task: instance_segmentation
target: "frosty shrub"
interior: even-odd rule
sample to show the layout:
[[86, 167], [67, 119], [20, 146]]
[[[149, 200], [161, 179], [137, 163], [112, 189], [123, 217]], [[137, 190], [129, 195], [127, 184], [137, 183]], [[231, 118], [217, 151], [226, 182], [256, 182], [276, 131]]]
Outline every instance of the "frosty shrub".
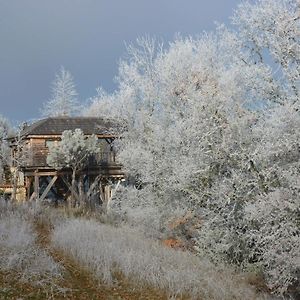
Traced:
[[[109, 215], [115, 216], [116, 224], [119, 225], [125, 225], [130, 226], [137, 229], [146, 235], [144, 236], [160, 238], [161, 236], [164, 225], [163, 222], [167, 219], [166, 214], [169, 212], [160, 208], [153, 204], [154, 198], [150, 198], [147, 189], [138, 189], [134, 187], [128, 186], [121, 186], [118, 190], [113, 199], [109, 213]], [[174, 212], [169, 213], [173, 216]]]
[[36, 285], [44, 287], [47, 286], [53, 286], [54, 280], [61, 276], [61, 267], [49, 256], [45, 250], [39, 248], [36, 244], [36, 235], [28, 219], [33, 216], [30, 211], [26, 211], [24, 207], [19, 209], [12, 205], [8, 204], [1, 200], [0, 203], [0, 271], [10, 271], [17, 275], [18, 279]]
[[82, 264], [95, 273], [99, 278], [107, 283], [114, 283], [114, 272], [120, 272], [139, 286], [147, 285], [164, 290], [171, 296], [189, 295], [192, 299], [232, 299], [264, 299], [263, 295], [256, 294], [253, 288], [244, 283], [243, 276], [236, 274], [229, 269], [217, 268], [207, 261], [199, 258], [187, 252], [181, 252], [166, 248], [156, 242], [146, 239], [137, 231], [126, 228], [116, 228], [100, 224], [91, 220], [71, 219], [55, 227], [52, 238], [53, 244], [60, 249], [71, 255]]
[[283, 294], [291, 286], [296, 287], [296, 292], [300, 293], [299, 285], [300, 281], [300, 214], [299, 205], [300, 199], [299, 194], [285, 188], [279, 188], [265, 196], [260, 197], [254, 202], [247, 205], [245, 209], [247, 218], [253, 225], [247, 232], [246, 237], [252, 244], [253, 256], [257, 258], [257, 263], [265, 272], [269, 286], [273, 289], [277, 290]]
[[[79, 192], [77, 187], [76, 180], [77, 173], [85, 167], [87, 166], [89, 158], [93, 155], [99, 153], [100, 149], [97, 143], [97, 137], [93, 135], [86, 137], [81, 129], [78, 128], [73, 131], [69, 130], [63, 131], [60, 142], [56, 145], [49, 148], [49, 153], [47, 157], [47, 164], [54, 167], [58, 169], [66, 168], [70, 168], [72, 172], [71, 195], [74, 206], [76, 203], [81, 205], [85, 202], [83, 198], [83, 179], [79, 177]], [[78, 196], [79, 193], [81, 197]]]
[[97, 138], [93, 135], [87, 138], [81, 129], [78, 128], [73, 131], [69, 130], [66, 130], [62, 133], [61, 142], [49, 149], [49, 154], [47, 158], [47, 163], [52, 166], [59, 168], [67, 167], [71, 168], [75, 170], [75, 173], [79, 169], [85, 166], [87, 162], [89, 157], [93, 154], [97, 153], [99, 150], [97, 146]]

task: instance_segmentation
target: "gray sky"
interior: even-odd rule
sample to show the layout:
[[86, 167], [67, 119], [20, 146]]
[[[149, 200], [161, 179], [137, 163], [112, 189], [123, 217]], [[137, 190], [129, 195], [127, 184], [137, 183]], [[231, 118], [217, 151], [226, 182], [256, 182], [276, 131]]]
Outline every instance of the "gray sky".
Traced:
[[126, 54], [125, 43], [132, 43], [139, 37], [146, 35], [155, 36], [161, 38], [166, 42], [172, 40], [177, 32], [184, 36], [200, 34], [203, 30], [208, 31], [215, 29], [214, 21], [228, 23], [228, 19], [240, 0], [114, 0], [0, 0], [0, 113], [15, 123], [40, 117], [40, 110], [43, 104], [50, 96], [50, 85], [61, 65], [70, 70], [75, 80], [80, 100], [84, 101], [95, 94], [95, 88], [100, 85], [108, 91], [113, 91], [115, 87], [114, 77], [117, 73], [119, 59]]

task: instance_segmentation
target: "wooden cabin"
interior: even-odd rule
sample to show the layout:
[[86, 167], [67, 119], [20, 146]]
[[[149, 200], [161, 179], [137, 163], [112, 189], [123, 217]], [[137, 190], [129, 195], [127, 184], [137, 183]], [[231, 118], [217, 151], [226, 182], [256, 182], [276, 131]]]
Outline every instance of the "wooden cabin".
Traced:
[[94, 135], [98, 138], [100, 153], [90, 158], [88, 165], [83, 169], [78, 172], [77, 176], [83, 180], [84, 192], [90, 191], [91, 186], [97, 184], [100, 201], [108, 201], [111, 196], [113, 186], [120, 183], [125, 178], [120, 164], [116, 161], [116, 157], [113, 145], [113, 141], [117, 138], [117, 126], [114, 122], [93, 117], [52, 117], [40, 120], [28, 126], [24, 126], [19, 137], [15, 137], [11, 139], [12, 156], [20, 155], [18, 146], [23, 153], [23, 157], [19, 161], [18, 169], [21, 175], [22, 181], [17, 184], [23, 186], [25, 193], [24, 198], [28, 200], [36, 199], [39, 200], [44, 200], [45, 198], [67, 200], [71, 193], [71, 170], [67, 168], [58, 169], [47, 165], [47, 157], [50, 145], [60, 142], [63, 131], [68, 130], [73, 131], [78, 128], [82, 130], [85, 136], [89, 136]]

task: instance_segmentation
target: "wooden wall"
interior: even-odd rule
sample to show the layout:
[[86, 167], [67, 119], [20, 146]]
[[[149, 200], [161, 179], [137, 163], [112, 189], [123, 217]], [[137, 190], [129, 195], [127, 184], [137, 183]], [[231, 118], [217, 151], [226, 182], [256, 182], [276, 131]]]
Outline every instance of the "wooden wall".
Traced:
[[[40, 138], [31, 138], [28, 147], [28, 155], [27, 164], [23, 167], [47, 167], [47, 156], [49, 152], [47, 145], [50, 139]], [[116, 164], [115, 158], [115, 154], [110, 145], [105, 139], [99, 139], [99, 147], [101, 150], [101, 152], [90, 160], [90, 166], [96, 165], [107, 164]]]
[[30, 150], [32, 153], [32, 160], [27, 164], [34, 166], [47, 166], [46, 160], [49, 152], [47, 147], [46, 146], [46, 140], [44, 139], [31, 139], [30, 144]]

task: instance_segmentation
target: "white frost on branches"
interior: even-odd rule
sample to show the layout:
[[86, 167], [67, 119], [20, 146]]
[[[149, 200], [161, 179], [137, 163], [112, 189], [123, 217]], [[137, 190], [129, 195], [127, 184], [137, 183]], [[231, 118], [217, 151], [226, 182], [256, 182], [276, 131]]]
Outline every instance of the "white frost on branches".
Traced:
[[134, 179], [137, 189], [132, 193], [126, 192], [124, 201], [130, 201], [133, 207], [145, 207], [151, 205], [157, 208], [158, 216], [164, 222], [165, 212], [180, 208], [192, 210], [201, 221], [201, 227], [196, 238], [197, 250], [215, 260], [235, 264], [245, 269], [255, 267], [263, 272], [269, 286], [274, 292], [282, 294], [299, 283], [300, 196], [300, 130], [299, 67], [300, 60], [299, 45], [299, 3], [294, 0], [262, 0], [242, 3], [235, 13], [233, 20], [237, 31], [230, 30], [221, 24], [213, 34], [204, 34], [199, 38], [177, 38], [165, 49], [150, 39], [139, 40], [136, 47], [129, 47], [129, 59], [121, 62], [118, 76], [119, 90], [112, 95], [102, 94], [94, 99], [88, 113], [94, 115], [110, 114], [126, 121], [126, 128], [119, 143], [119, 159], [130, 176]]
[[282, 90], [299, 98], [299, 90], [300, 70], [299, 66], [300, 52], [300, 3], [296, 0], [259, 0], [254, 5], [250, 2], [244, 2], [239, 6], [233, 19], [234, 24], [238, 25], [239, 34], [245, 45], [251, 52], [254, 58], [257, 63], [266, 63], [270, 60], [274, 65], [276, 78], [280, 81]]
[[11, 131], [11, 129], [8, 122], [5, 118], [0, 115], [0, 183], [3, 181], [4, 177], [4, 168], [9, 165], [10, 165], [10, 152], [7, 140], [6, 140]]
[[99, 152], [99, 147], [97, 147], [97, 140], [96, 136], [85, 137], [81, 129], [75, 129], [75, 131], [67, 130], [62, 133], [61, 141], [58, 143], [53, 145], [49, 150], [49, 154], [47, 158], [47, 163], [52, 166], [59, 168], [68, 167], [77, 170], [85, 166], [89, 157], [93, 154]]
[[49, 117], [66, 116], [70, 116], [78, 111], [78, 107], [77, 94], [71, 73], [61, 66], [60, 72], [55, 75], [55, 79], [52, 84], [52, 96], [50, 100], [44, 105], [43, 111], [43, 115]]
[[[61, 141], [57, 144], [55, 144], [49, 148], [49, 153], [47, 157], [47, 164], [54, 167], [59, 169], [64, 168], [70, 168], [72, 171], [72, 181], [71, 185], [72, 199], [71, 199], [75, 204], [76, 192], [76, 180], [77, 172], [82, 170], [83, 168], [87, 166], [90, 157], [95, 154], [99, 153], [100, 150], [97, 137], [94, 135], [86, 137], [81, 129], [75, 129], [75, 131], [67, 130], [62, 133]], [[76, 199], [82, 201], [84, 199]], [[82, 183], [81, 181], [81, 189], [82, 187]], [[80, 193], [83, 191], [79, 191]]]

